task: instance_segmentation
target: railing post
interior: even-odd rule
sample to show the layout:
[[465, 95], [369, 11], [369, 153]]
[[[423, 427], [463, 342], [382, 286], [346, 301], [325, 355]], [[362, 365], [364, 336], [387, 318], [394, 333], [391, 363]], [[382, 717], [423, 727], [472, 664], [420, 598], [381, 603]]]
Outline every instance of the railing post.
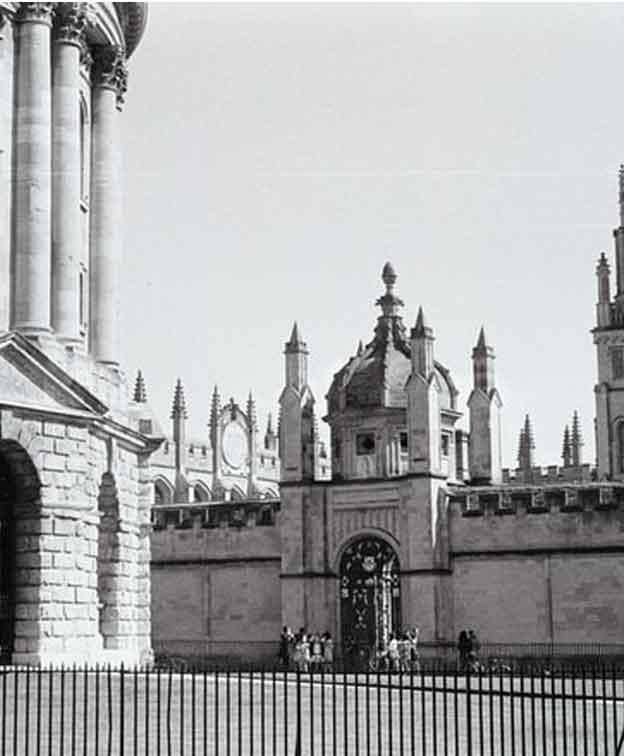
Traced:
[[[294, 756], [301, 756], [301, 699], [300, 676], [300, 670], [298, 667], [296, 674], [296, 735]], [[284, 726], [288, 726], [286, 722]]]
[[467, 745], [467, 756], [472, 756], [472, 727], [471, 704], [471, 671], [468, 667], [466, 674], [466, 723]]

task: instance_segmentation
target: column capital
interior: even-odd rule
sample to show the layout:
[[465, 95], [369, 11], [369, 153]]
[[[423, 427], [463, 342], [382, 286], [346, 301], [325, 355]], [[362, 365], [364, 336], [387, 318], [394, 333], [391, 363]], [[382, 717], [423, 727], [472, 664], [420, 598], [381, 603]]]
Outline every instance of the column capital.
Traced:
[[124, 102], [124, 95], [127, 90], [127, 68], [123, 48], [115, 46], [97, 46], [92, 49], [93, 58], [92, 81], [94, 87], [105, 88], [115, 91], [117, 96], [117, 106], [119, 110]]
[[50, 2], [21, 2], [18, 7], [15, 19], [18, 23], [40, 23], [51, 27], [56, 3]]
[[56, 13], [54, 28], [54, 43], [69, 44], [81, 48], [83, 47], [85, 39], [84, 35], [87, 23], [87, 15], [84, 3], [59, 3]]

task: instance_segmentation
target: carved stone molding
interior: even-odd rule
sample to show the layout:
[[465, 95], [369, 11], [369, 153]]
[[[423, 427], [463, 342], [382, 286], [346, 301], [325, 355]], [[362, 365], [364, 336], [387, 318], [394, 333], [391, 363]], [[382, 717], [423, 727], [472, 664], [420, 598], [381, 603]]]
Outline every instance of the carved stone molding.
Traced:
[[80, 66], [89, 74], [91, 71], [93, 63], [93, 57], [85, 39], [81, 45], [80, 52]]
[[78, 47], [82, 47], [84, 43], [84, 38], [87, 21], [87, 15], [84, 3], [60, 3], [58, 6], [55, 21], [55, 42], [63, 44], [72, 44]]
[[115, 91], [117, 96], [117, 106], [120, 110], [124, 102], [124, 96], [127, 90], [127, 69], [125, 63], [124, 54], [122, 48], [111, 46], [99, 46], [92, 49], [93, 58], [92, 81], [94, 87], [108, 88]]
[[56, 3], [32, 2], [21, 2], [18, 7], [17, 13], [15, 18], [18, 23], [42, 23], [51, 26], [55, 10]]

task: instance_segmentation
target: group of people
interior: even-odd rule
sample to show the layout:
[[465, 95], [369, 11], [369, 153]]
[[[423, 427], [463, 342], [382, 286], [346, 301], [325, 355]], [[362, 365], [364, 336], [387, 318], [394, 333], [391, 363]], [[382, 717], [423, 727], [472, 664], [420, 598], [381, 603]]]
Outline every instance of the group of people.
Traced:
[[386, 648], [381, 650], [376, 665], [378, 669], [384, 669], [391, 672], [400, 672], [419, 671], [420, 667], [418, 646], [419, 634], [419, 629], [415, 627], [397, 634], [391, 632]]
[[333, 665], [334, 659], [334, 653], [333, 640], [329, 631], [322, 634], [317, 632], [307, 633], [303, 626], [295, 635], [288, 626], [284, 626], [280, 638], [278, 657], [280, 667], [285, 670], [291, 670], [303, 672], [319, 672], [330, 669]]
[[480, 644], [474, 630], [463, 630], [459, 633], [457, 646], [459, 657], [459, 662], [461, 670], [478, 671], [480, 667], [479, 656]]

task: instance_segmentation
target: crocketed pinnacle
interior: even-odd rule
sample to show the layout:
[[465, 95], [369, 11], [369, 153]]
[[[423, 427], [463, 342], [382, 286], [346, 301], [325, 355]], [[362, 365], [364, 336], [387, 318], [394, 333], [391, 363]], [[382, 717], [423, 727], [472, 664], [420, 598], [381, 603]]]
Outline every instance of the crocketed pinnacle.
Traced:
[[297, 322], [295, 320], [289, 340], [286, 342], [285, 349], [286, 353], [301, 352], [307, 352], [306, 346], [305, 342], [301, 338]]
[[187, 413], [183, 388], [181, 380], [178, 377], [175, 389], [173, 402], [171, 416], [172, 419], [187, 418]]
[[518, 462], [520, 469], [529, 470], [533, 467], [533, 454], [535, 446], [533, 438], [533, 433], [530, 420], [528, 413], [525, 418], [525, 423], [520, 433], [518, 455]]
[[571, 460], [571, 451], [570, 434], [569, 427], [570, 426], [566, 425], [564, 430], [563, 439], [562, 458], [564, 467], [570, 466]]
[[581, 451], [583, 444], [581, 435], [578, 411], [574, 410], [572, 423], [571, 442], [572, 464], [578, 467], [581, 463]]
[[272, 425], [272, 413], [269, 413], [268, 416], [267, 420], [266, 435], [270, 436], [274, 435], [274, 433]]
[[247, 406], [247, 414], [250, 425], [252, 430], [255, 430], [257, 427], [257, 421], [255, 400], [253, 398], [251, 390], [248, 395]]
[[144, 378], [141, 370], [138, 370], [134, 388], [133, 401], [137, 403], [147, 403], [146, 388]]

